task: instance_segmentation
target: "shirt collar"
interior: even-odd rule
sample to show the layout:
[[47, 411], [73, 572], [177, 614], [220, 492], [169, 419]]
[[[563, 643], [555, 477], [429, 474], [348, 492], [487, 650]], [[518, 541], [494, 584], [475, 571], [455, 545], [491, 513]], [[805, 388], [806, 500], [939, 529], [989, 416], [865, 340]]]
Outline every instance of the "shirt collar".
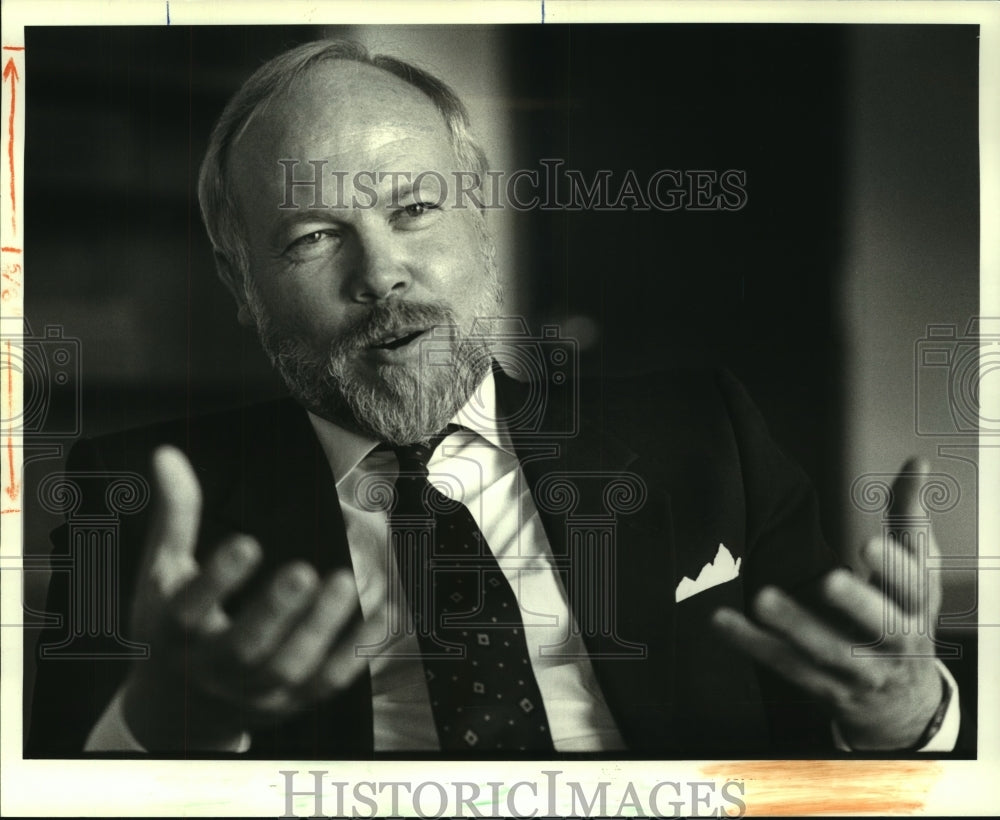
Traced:
[[[364, 434], [348, 430], [309, 411], [308, 416], [330, 465], [337, 485], [352, 471], [379, 445], [379, 441]], [[492, 445], [510, 454], [515, 455], [505, 422], [497, 416], [496, 387], [492, 369], [463, 406], [453, 417], [451, 422], [472, 430]]]

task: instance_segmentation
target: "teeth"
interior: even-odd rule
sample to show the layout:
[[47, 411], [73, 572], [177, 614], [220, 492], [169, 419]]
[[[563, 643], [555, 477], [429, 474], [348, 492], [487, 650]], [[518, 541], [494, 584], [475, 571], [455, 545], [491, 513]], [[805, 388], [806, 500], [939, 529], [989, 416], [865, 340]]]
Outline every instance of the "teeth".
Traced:
[[384, 348], [388, 348], [401, 345], [399, 344], [404, 340], [414, 338], [422, 332], [419, 330], [414, 330], [397, 335], [385, 338], [384, 340], [376, 344], [377, 347]]

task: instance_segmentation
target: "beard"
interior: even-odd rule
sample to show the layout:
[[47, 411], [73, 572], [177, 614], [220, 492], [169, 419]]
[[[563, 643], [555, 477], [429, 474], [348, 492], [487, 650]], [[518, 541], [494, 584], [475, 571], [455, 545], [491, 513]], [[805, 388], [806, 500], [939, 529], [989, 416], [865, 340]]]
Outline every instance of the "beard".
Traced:
[[[441, 430], [466, 403], [491, 369], [492, 353], [486, 332], [490, 322], [480, 321], [463, 328], [449, 305], [439, 302], [418, 302], [396, 299], [375, 303], [369, 312], [338, 334], [325, 350], [318, 350], [294, 334], [285, 333], [272, 319], [248, 275], [247, 299], [264, 350], [294, 396], [306, 409], [341, 426], [396, 446], [426, 441]], [[420, 354], [415, 363], [373, 363], [364, 360], [365, 351], [400, 328], [431, 327], [431, 331], [418, 341]], [[483, 292], [473, 316], [483, 320], [496, 315], [503, 300], [498, 278], [490, 255], [484, 270]]]

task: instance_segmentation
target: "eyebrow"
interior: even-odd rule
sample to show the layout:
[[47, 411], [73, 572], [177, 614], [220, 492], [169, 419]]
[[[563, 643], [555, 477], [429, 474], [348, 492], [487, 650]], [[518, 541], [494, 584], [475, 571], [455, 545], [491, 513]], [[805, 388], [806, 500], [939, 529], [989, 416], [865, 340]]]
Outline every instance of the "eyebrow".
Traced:
[[[420, 192], [414, 185], [414, 180], [421, 176], [421, 172], [382, 170], [354, 172], [354, 182], [360, 176], [364, 184], [377, 192], [377, 198], [374, 206], [364, 204], [367, 194], [356, 190], [353, 194], [348, 194], [346, 185], [343, 180], [350, 176], [349, 172], [336, 172], [346, 175], [338, 179], [333, 172], [326, 172], [337, 181], [322, 185], [320, 190], [313, 189], [313, 200], [321, 193], [322, 206], [277, 206], [278, 218], [267, 235], [268, 241], [276, 247], [282, 245], [286, 240], [285, 233], [294, 225], [312, 222], [334, 223], [349, 226], [349, 220], [337, 217], [338, 214], [350, 213], [355, 210], [369, 210], [383, 202], [386, 209], [400, 204], [408, 197]], [[289, 201], [289, 196], [294, 196], [294, 191], [285, 193], [283, 203]], [[312, 183], [306, 182], [295, 184], [307, 189]], [[363, 200], [357, 205], [352, 203], [359, 195]], [[409, 178], [398, 176], [405, 173]]]
[[[289, 201], [289, 196], [294, 196], [294, 192], [284, 192], [283, 204], [278, 206], [278, 211], [282, 214], [312, 216], [337, 211], [351, 210], [356, 207], [369, 208], [350, 204], [360, 193], [362, 200], [368, 196], [366, 192], [372, 188], [378, 193], [378, 201], [384, 201], [389, 205], [420, 191], [415, 187], [414, 180], [429, 172], [425, 172], [364, 170], [354, 173], [352, 179], [349, 172], [331, 171], [325, 172], [335, 181], [327, 184], [323, 184], [319, 190], [313, 189], [313, 202], [320, 195], [321, 206], [283, 205]], [[355, 193], [351, 196], [347, 192], [347, 186], [344, 181], [349, 178], [354, 182]], [[311, 182], [295, 182], [295, 187], [306, 188], [314, 184]], [[356, 184], [360, 180], [365, 187], [359, 193]], [[395, 199], [388, 194], [396, 193]], [[409, 178], [400, 178], [404, 173]], [[435, 171], [443, 177], [444, 173]], [[343, 193], [343, 202], [339, 201]]]

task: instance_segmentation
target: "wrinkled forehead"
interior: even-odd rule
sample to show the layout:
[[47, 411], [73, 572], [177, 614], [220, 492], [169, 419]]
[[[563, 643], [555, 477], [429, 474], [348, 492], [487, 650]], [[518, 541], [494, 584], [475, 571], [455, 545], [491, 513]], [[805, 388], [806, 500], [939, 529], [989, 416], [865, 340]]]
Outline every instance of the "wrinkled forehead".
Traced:
[[318, 63], [258, 110], [235, 140], [229, 156], [229, 169], [239, 179], [247, 171], [258, 173], [279, 170], [278, 159], [325, 160], [329, 168], [353, 172], [364, 170], [403, 170], [388, 166], [418, 162], [453, 163], [450, 135], [441, 112], [422, 91], [378, 67], [342, 59]]

